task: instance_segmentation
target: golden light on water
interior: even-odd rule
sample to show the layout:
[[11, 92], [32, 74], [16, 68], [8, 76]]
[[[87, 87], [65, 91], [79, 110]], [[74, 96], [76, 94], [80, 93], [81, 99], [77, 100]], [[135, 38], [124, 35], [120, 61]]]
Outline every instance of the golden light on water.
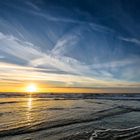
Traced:
[[27, 123], [29, 126], [32, 120], [32, 116], [31, 118], [32, 114], [31, 112], [32, 108], [32, 96], [31, 93], [27, 99], [27, 114], [26, 112], [27, 120], [28, 121]]
[[33, 93], [33, 92], [37, 92], [37, 86], [35, 84], [31, 84], [26, 87], [26, 92]]
[[30, 111], [32, 108], [32, 98], [30, 94], [30, 98], [29, 96], [27, 104], [28, 111]]

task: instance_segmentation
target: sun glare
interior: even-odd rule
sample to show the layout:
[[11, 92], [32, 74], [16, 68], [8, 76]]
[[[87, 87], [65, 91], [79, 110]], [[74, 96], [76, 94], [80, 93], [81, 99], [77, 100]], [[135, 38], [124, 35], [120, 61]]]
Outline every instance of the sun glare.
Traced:
[[36, 92], [37, 90], [37, 89], [36, 85], [32, 84], [30, 85], [28, 85], [26, 89], [26, 91], [32, 93], [32, 92]]

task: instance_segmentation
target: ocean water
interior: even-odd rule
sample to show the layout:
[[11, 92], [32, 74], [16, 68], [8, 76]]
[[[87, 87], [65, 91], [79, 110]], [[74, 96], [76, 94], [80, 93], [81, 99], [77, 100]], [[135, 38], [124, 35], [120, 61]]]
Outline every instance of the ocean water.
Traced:
[[63, 140], [133, 140], [137, 139], [140, 140], [140, 94], [35, 94], [13, 93], [0, 93], [0, 140]]

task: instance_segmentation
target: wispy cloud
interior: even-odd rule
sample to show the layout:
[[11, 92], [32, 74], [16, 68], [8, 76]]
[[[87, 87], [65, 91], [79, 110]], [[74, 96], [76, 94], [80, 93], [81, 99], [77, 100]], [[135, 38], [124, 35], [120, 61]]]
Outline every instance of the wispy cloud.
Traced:
[[40, 11], [40, 8], [36, 5], [38, 4], [36, 4], [31, 1], [25, 1], [26, 4], [32, 8], [38, 11]]
[[[5, 35], [1, 33], [0, 35], [1, 45], [0, 43], [1, 47], [0, 50], [13, 56], [18, 58], [19, 59], [23, 60], [28, 64], [31, 66], [42, 66], [46, 68], [49, 66], [56, 68], [60, 70], [72, 73], [80, 74], [80, 70], [81, 68], [87, 70], [89, 69], [85, 66], [81, 64], [76, 60], [72, 58], [59, 55], [54, 56], [52, 52], [46, 53], [42, 52], [39, 48], [28, 42], [25, 42], [18, 39], [11, 35]], [[64, 45], [60, 46], [63, 47], [63, 46]]]
[[[13, 26], [7, 21], [1, 20], [0, 26], [4, 27], [8, 31], [5, 33], [0, 32], [0, 51], [8, 56], [3, 55], [0, 58], [13, 64], [15, 60], [24, 63], [25, 66], [29, 67], [38, 68], [34, 70], [42, 72], [46, 71], [52, 74], [56, 74], [60, 73], [65, 75], [80, 76], [87, 77], [96, 80], [102, 81], [106, 80], [106, 82], [111, 81], [117, 81], [122, 78], [118, 75], [122, 75], [124, 79], [128, 79], [127, 76], [123, 76], [124, 71], [125, 67], [129, 67], [139, 64], [139, 56], [134, 57], [135, 53], [124, 58], [125, 50], [119, 46], [123, 45], [115, 41], [119, 39], [131, 43], [140, 44], [140, 40], [133, 38], [126, 38], [122, 37], [120, 38], [116, 37], [115, 39], [112, 37], [116, 32], [110, 28], [99, 24], [95, 23], [93, 18], [90, 13], [84, 11], [80, 11], [80, 9], [73, 8], [69, 10], [62, 6], [53, 6], [49, 7], [45, 10], [41, 9], [39, 5], [32, 1], [25, 1], [24, 4], [31, 8], [27, 10], [27, 8], [23, 6], [16, 7], [11, 2], [9, 6], [26, 14], [31, 16], [34, 20], [39, 18], [43, 24], [38, 25], [41, 30], [39, 31], [35, 29], [37, 26], [33, 27], [37, 34], [38, 34], [36, 39], [32, 30], [26, 29], [26, 26], [22, 26], [22, 23], [18, 22], [14, 23]], [[63, 25], [67, 27], [62, 31], [55, 29], [51, 29], [52, 25], [55, 26], [60, 25], [63, 29]], [[136, 74], [134, 73], [129, 78], [133, 80]], [[47, 25], [49, 29], [41, 27], [40, 25], [46, 26]], [[7, 56], [14, 58], [15, 59], [6, 59]], [[126, 75], [129, 75], [130, 71], [128, 70]], [[133, 69], [131, 73], [136, 70], [134, 68], [130, 68]], [[50, 27], [50, 21], [52, 24]], [[42, 35], [45, 37], [42, 39]], [[50, 41], [51, 43], [46, 44]], [[62, 32], [58, 34], [58, 32]], [[46, 40], [46, 42], [43, 41]], [[71, 82], [74, 83], [74, 81]]]
[[65, 52], [66, 52], [75, 44], [79, 41], [79, 34], [69, 34], [64, 36], [57, 41], [52, 50], [46, 52], [42, 52], [40, 48], [29, 42], [23, 41], [11, 35], [6, 35], [2, 33], [0, 33], [0, 41], [1, 39], [0, 47], [1, 45], [0, 50], [19, 59], [26, 62], [26, 66], [33, 67], [39, 67], [47, 70], [53, 73], [54, 73], [58, 74], [60, 70], [64, 75], [65, 71], [67, 74], [76, 75], [87, 77], [90, 77], [97, 80], [102, 80], [104, 79], [108, 81], [116, 81], [118, 80], [114, 78], [114, 74], [110, 72], [109, 68], [113, 68], [113, 69], [122, 67], [133, 64], [139, 61], [137, 60], [139, 59], [134, 59], [128, 58], [130, 59], [115, 60], [111, 62], [103, 63], [94, 63], [90, 65], [85, 64], [82, 62], [72, 57], [65, 56]]
[[120, 39], [127, 42], [132, 43], [139, 45], [140, 45], [140, 39], [134, 38], [130, 38], [120, 37]]
[[140, 59], [138, 58], [133, 57], [131, 58], [127, 58], [119, 60], [115, 60], [110, 62], [104, 63], [94, 64], [93, 63], [92, 68], [96, 69], [99, 68], [97, 69], [102, 69], [105, 68], [103, 69], [108, 68], [119, 68], [117, 67], [121, 68], [119, 67], [124, 67], [128, 65], [135, 64], [133, 63], [138, 63]]
[[[15, 83], [15, 82], [19, 83], [23, 82], [34, 81], [42, 82], [44, 81], [50, 83], [48, 82], [52, 81], [52, 83], [58, 82], [55, 86], [59, 86], [59, 82], [61, 83], [62, 82], [64, 83], [63, 86], [67, 86], [71, 83], [72, 88], [74, 85], [75, 87], [75, 83], [77, 80], [77, 84], [81, 87], [128, 87], [130, 86], [137, 87], [140, 85], [134, 82], [116, 81], [108, 81], [100, 80], [84, 76], [78, 76], [70, 74], [61, 74], [49, 73], [41, 71], [39, 68], [35, 68], [24, 66], [25, 67], [17, 65], [8, 63], [0, 63], [0, 77], [3, 82], [4, 83], [10, 81]], [[8, 76], [8, 80], [7, 78]]]
[[79, 39], [78, 35], [74, 34], [72, 35], [66, 35], [59, 39], [56, 43], [54, 47], [51, 51], [52, 55], [62, 55], [66, 52], [64, 51], [70, 50], [71, 47], [75, 44], [76, 44]]
[[[27, 81], [31, 80], [48, 81], [57, 85], [56, 83], [68, 86], [95, 87], [139, 87], [139, 68], [140, 63], [139, 50], [140, 41], [138, 37], [139, 32], [135, 35], [137, 27], [136, 28], [132, 26], [134, 22], [121, 10], [120, 6], [116, 7], [114, 3], [115, 8], [119, 10], [117, 14], [121, 15], [116, 17], [116, 12], [110, 10], [105, 13], [102, 11], [97, 11], [93, 8], [96, 12], [75, 6], [65, 6], [62, 4], [54, 4], [48, 1], [39, 1], [26, 0], [24, 1], [17, 1], [17, 3], [2, 1], [4, 8], [0, 9], [2, 15], [0, 18], [0, 79], [4, 82], [11, 81], [15, 82], [23, 80]], [[117, 22], [113, 24], [104, 24], [104, 18], [107, 22], [112, 16]], [[130, 33], [135, 38], [128, 38], [126, 32]], [[108, 12], [112, 14], [108, 17], [103, 15], [108, 15]], [[124, 20], [129, 21], [127, 25], [125, 24]], [[126, 37], [122, 37], [125, 33]], [[132, 46], [136, 46], [134, 50]], [[121, 29], [124, 29], [122, 34]]]

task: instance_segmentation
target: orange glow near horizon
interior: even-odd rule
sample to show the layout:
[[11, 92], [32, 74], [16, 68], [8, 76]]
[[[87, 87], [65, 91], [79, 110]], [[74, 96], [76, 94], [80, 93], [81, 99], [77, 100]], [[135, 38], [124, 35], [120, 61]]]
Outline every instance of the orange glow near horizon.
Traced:
[[56, 87], [52, 85], [37, 83], [33, 82], [35, 83], [18, 84], [4, 85], [3, 84], [1, 89], [0, 87], [0, 92], [18, 92], [35, 93], [33, 94], [38, 93], [132, 93], [136, 92], [134, 93], [139, 93], [139, 90], [138, 90], [131, 88], [132, 89], [128, 88], [92, 88], [76, 87]]
[[[0, 76], [0, 92], [22, 92], [31, 93], [29, 92], [39, 93], [43, 92], [44, 93], [48, 93], [52, 92], [57, 93], [140, 93], [140, 83], [136, 82], [123, 81], [113, 80], [112, 81], [108, 80], [104, 80], [92, 77], [85, 76], [80, 75], [64, 74], [50, 73], [44, 72], [44, 69], [35, 68], [31, 67], [23, 66], [2, 62], [0, 62], [0, 67], [1, 71]], [[35, 88], [34, 86], [29, 87], [31, 83], [35, 84]], [[78, 86], [80, 87], [75, 87]]]

